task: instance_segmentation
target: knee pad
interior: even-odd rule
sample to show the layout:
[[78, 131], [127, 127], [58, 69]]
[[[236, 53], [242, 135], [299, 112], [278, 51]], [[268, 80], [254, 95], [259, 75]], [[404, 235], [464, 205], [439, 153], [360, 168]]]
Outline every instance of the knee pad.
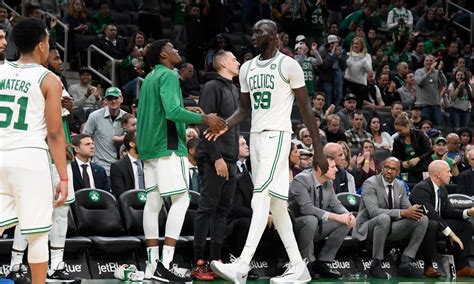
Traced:
[[65, 205], [55, 208], [53, 211], [53, 220], [52, 229], [50, 233], [51, 246], [57, 248], [64, 248], [65, 241], [68, 225], [68, 219], [69, 205]]
[[44, 233], [28, 235], [27, 234], [26, 238], [29, 244], [28, 255], [28, 263], [38, 263], [47, 262], [49, 258], [48, 241], [48, 233]]

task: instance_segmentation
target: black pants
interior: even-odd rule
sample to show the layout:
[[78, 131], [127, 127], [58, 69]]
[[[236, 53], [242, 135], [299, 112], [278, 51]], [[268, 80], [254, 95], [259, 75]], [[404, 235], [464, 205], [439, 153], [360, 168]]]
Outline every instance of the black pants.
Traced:
[[[467, 266], [469, 263], [467, 258], [470, 254], [470, 245], [472, 234], [472, 226], [470, 222], [462, 220], [457, 220], [449, 219], [445, 221], [451, 229], [461, 240], [464, 246], [464, 250], [461, 250], [457, 244], [453, 246], [448, 241], [448, 253], [453, 255], [457, 271]], [[434, 260], [437, 260], [437, 256], [436, 241], [440, 239], [444, 239], [448, 238], [438, 231], [438, 223], [432, 220], [430, 220], [421, 248], [425, 263], [429, 263]]]
[[354, 94], [356, 96], [357, 106], [356, 104], [356, 109], [362, 109], [364, 98], [366, 98], [368, 94], [368, 89], [366, 85], [363, 85], [351, 82], [347, 80], [344, 80], [344, 85], [345, 83], [344, 89], [345, 91], [344, 96], [350, 93]]
[[228, 163], [226, 162], [229, 174], [229, 179], [217, 176], [214, 163], [207, 159], [198, 160], [198, 168], [202, 176], [201, 183], [201, 201], [197, 212], [195, 221], [194, 244], [194, 252], [195, 260], [200, 259], [204, 259], [204, 254], [206, 239], [210, 230], [211, 243], [210, 256], [210, 260], [216, 260], [221, 258], [222, 245], [225, 237], [227, 221], [227, 215], [231, 212], [236, 183], [237, 166], [236, 163]]

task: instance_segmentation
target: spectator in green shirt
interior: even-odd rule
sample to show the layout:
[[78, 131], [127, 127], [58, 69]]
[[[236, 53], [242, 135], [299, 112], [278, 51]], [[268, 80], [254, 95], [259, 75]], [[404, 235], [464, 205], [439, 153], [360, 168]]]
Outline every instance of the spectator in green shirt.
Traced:
[[99, 34], [103, 33], [105, 28], [108, 24], [116, 22], [115, 21], [115, 20], [111, 14], [110, 11], [109, 5], [107, 1], [102, 1], [100, 4], [100, 10], [93, 16], [92, 21], [91, 29], [97, 34]]

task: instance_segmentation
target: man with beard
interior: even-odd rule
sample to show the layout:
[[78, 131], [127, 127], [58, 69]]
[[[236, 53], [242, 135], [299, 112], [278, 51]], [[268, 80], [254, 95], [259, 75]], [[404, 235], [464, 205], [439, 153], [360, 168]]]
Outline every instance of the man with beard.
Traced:
[[[289, 163], [288, 159], [290, 148], [292, 127], [290, 118], [293, 103], [295, 98], [313, 141], [313, 148], [316, 154], [314, 165], [321, 169], [322, 175], [328, 171], [328, 162], [323, 153], [317, 126], [309, 101], [305, 84], [303, 71], [296, 61], [278, 51], [277, 46], [277, 26], [272, 20], [261, 20], [253, 26], [253, 43], [258, 55], [253, 59], [247, 62], [241, 67], [240, 78], [241, 91], [240, 106], [236, 112], [227, 120], [230, 128], [239, 124], [251, 115], [250, 152], [254, 190], [252, 201], [252, 218], [245, 246], [238, 261], [228, 264], [224, 264], [218, 261], [211, 261], [211, 269], [221, 277], [235, 283], [245, 283], [250, 269], [250, 263], [267, 224], [269, 211], [272, 215], [274, 224], [286, 249], [290, 261], [287, 270], [283, 275], [271, 278], [269, 283], [303, 283], [311, 281], [311, 277], [305, 263], [302, 258], [292, 229], [292, 225], [287, 208], [288, 193], [289, 189], [288, 176]], [[215, 139], [223, 133], [216, 131], [208, 131], [206, 135], [208, 139]]]

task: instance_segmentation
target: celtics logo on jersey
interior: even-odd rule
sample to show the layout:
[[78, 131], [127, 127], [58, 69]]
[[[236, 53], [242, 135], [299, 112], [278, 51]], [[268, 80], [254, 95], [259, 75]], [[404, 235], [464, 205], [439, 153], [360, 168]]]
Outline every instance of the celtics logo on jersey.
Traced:
[[97, 203], [99, 202], [101, 197], [99, 192], [95, 191], [90, 191], [88, 195], [90, 201], [94, 202], [92, 203]]
[[137, 195], [137, 199], [142, 203], [144, 204], [145, 203], [147, 199], [146, 194], [145, 192], [139, 192]]

